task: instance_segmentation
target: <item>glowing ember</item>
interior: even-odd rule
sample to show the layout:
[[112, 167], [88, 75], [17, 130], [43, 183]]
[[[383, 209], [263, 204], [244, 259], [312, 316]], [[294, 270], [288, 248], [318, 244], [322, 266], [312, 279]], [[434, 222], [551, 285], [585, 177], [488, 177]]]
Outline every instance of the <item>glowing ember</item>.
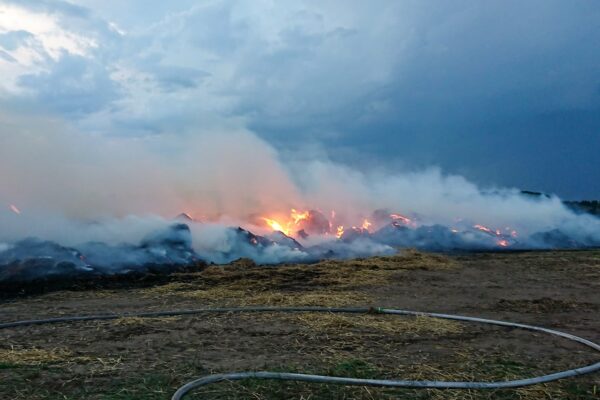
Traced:
[[16, 214], [20, 215], [21, 213], [21, 212], [15, 205], [11, 204], [9, 206], [10, 210]]
[[400, 214], [399, 214], [394, 213], [390, 214], [390, 218], [391, 218], [395, 221], [397, 221], [407, 225], [412, 225], [413, 223], [413, 221], [409, 218]]
[[485, 226], [478, 224], [477, 224], [473, 226], [474, 228], [487, 233], [491, 234], [496, 235], [496, 232], [495, 232], [489, 228]]
[[508, 233], [510, 234], [511, 237], [516, 238], [517, 236], [517, 232], [509, 227], [506, 227], [505, 229], [507, 233], [503, 233], [500, 229], [493, 230], [487, 227], [480, 224], [477, 224], [472, 227], [481, 231], [497, 237], [499, 238], [496, 242], [497, 245], [503, 247], [508, 247], [512, 244], [506, 238], [508, 237]]

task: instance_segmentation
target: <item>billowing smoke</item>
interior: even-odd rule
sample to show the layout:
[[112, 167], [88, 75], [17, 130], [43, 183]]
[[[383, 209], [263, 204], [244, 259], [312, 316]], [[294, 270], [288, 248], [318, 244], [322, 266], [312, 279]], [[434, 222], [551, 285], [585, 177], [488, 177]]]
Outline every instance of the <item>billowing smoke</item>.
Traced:
[[515, 189], [491, 188], [483, 190], [460, 176], [444, 175], [438, 168], [393, 174], [376, 169], [361, 171], [304, 153], [301, 157], [283, 160], [275, 150], [251, 132], [242, 128], [210, 129], [192, 133], [165, 134], [142, 138], [85, 134], [70, 130], [59, 122], [45, 119], [24, 121], [0, 116], [0, 279], [26, 279], [77, 274], [111, 274], [208, 262], [225, 263], [246, 256], [260, 263], [307, 262], [329, 257], [354, 257], [392, 253], [405, 246], [440, 251], [468, 250], [572, 248], [600, 246], [600, 219], [568, 210], [557, 197], [527, 197]]

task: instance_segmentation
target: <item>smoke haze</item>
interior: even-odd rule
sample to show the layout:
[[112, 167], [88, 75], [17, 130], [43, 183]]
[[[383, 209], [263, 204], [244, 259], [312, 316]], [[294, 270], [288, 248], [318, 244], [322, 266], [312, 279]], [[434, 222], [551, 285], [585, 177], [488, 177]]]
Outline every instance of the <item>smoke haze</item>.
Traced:
[[[260, 263], [308, 261], [325, 257], [352, 257], [395, 252], [394, 248], [409, 246], [438, 250], [496, 248], [499, 240], [509, 239], [511, 248], [544, 248], [594, 246], [600, 244], [600, 219], [587, 215], [578, 215], [567, 209], [557, 197], [532, 198], [522, 195], [517, 189], [491, 188], [482, 189], [460, 176], [446, 175], [437, 168], [393, 174], [382, 172], [376, 164], [368, 171], [359, 171], [304, 152], [284, 159], [270, 146], [247, 129], [236, 127], [200, 130], [189, 134], [165, 134], [148, 137], [96, 136], [77, 132], [56, 120], [39, 118], [26, 120], [3, 116], [0, 121], [0, 255], [12, 251], [10, 263], [29, 256], [21, 243], [21, 256], [15, 255], [15, 244], [29, 237], [82, 251], [88, 263], [93, 258], [98, 265], [131, 265], [163, 261], [153, 258], [156, 251], [143, 251], [135, 262], [131, 256], [139, 246], [147, 249], [155, 232], [169, 232], [175, 216], [185, 211], [195, 220], [178, 221], [190, 227], [184, 232], [190, 238], [161, 241], [166, 259], [184, 263], [196, 258], [223, 264], [239, 257], [249, 257]], [[291, 209], [314, 210], [326, 224], [322, 231], [304, 237], [288, 232], [295, 238], [272, 238], [273, 231], [263, 218], [287, 219]], [[414, 226], [390, 225], [389, 213], [401, 213], [416, 222]], [[502, 232], [502, 236], [474, 229], [474, 223]], [[168, 256], [172, 242], [177, 245], [177, 257]], [[334, 235], [336, 226], [346, 227], [345, 235]], [[372, 226], [368, 229], [359, 229], [365, 219]], [[10, 208], [17, 206], [20, 214]]]

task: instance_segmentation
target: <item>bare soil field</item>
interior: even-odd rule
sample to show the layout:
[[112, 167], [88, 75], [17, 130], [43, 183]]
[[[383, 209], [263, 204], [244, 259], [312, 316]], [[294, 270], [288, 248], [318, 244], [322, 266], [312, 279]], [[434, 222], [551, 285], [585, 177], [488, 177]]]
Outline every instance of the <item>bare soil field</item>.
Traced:
[[[284, 314], [279, 313], [241, 314], [226, 313], [160, 318], [125, 317], [114, 320], [56, 324], [0, 330], [0, 399], [169, 399], [177, 387], [196, 377], [217, 372], [264, 370], [312, 373], [354, 377], [453, 380], [506, 380], [553, 372], [600, 360], [600, 356], [579, 345], [538, 333], [422, 317], [306, 313]], [[201, 271], [176, 273], [160, 284], [107, 287], [94, 290], [64, 290], [0, 300], [0, 322], [71, 315], [151, 311], [228, 306], [372, 306], [467, 315], [539, 325], [600, 341], [600, 250], [578, 251], [436, 255], [407, 250], [395, 256], [345, 261], [326, 261], [311, 265], [257, 266], [245, 259], [224, 267], [211, 266]], [[193, 392], [191, 399], [600, 399], [600, 373], [521, 389], [487, 391], [384, 389], [250, 380], [215, 384]]]

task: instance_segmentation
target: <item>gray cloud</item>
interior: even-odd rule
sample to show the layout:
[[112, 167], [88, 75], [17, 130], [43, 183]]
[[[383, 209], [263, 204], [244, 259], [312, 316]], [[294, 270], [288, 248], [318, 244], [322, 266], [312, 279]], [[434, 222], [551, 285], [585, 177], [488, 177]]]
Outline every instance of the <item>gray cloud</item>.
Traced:
[[109, 72], [102, 64], [89, 62], [83, 57], [65, 54], [53, 65], [51, 71], [34, 74], [28, 74], [20, 76], [19, 83], [22, 87], [30, 89], [36, 93], [36, 101], [42, 103], [47, 108], [68, 116], [85, 114], [94, 112], [106, 107], [112, 101], [118, 97], [118, 86], [109, 76]]
[[[600, 78], [597, 73], [600, 62], [600, 4], [592, 1], [509, 1], [490, 3], [467, 1], [382, 1], [377, 3], [304, 1], [291, 3], [212, 1], [201, 4], [136, 1], [113, 4], [92, 0], [82, 0], [74, 4], [59, 2], [14, 2], [36, 12], [49, 13], [71, 31], [94, 39], [97, 45], [85, 55], [66, 54], [58, 60], [46, 60], [42, 71], [23, 71], [18, 81], [38, 108], [44, 107], [73, 119], [83, 129], [119, 135], [142, 135], [183, 130], [206, 121], [241, 121], [282, 150], [318, 147], [339, 162], [361, 164], [366, 168], [416, 168], [437, 165], [450, 172], [463, 174], [479, 183], [491, 183], [554, 192], [567, 197], [599, 197], [600, 162], [595, 153], [600, 146]], [[12, 64], [20, 34], [12, 32], [0, 39], [5, 51], [0, 57]]]
[[23, 44], [26, 40], [34, 37], [34, 35], [29, 32], [22, 30], [12, 31], [0, 34], [0, 46], [9, 51], [15, 50]]
[[16, 63], [17, 61], [16, 59], [9, 54], [2, 50], [0, 50], [0, 58], [1, 58], [6, 61], [12, 63]]

